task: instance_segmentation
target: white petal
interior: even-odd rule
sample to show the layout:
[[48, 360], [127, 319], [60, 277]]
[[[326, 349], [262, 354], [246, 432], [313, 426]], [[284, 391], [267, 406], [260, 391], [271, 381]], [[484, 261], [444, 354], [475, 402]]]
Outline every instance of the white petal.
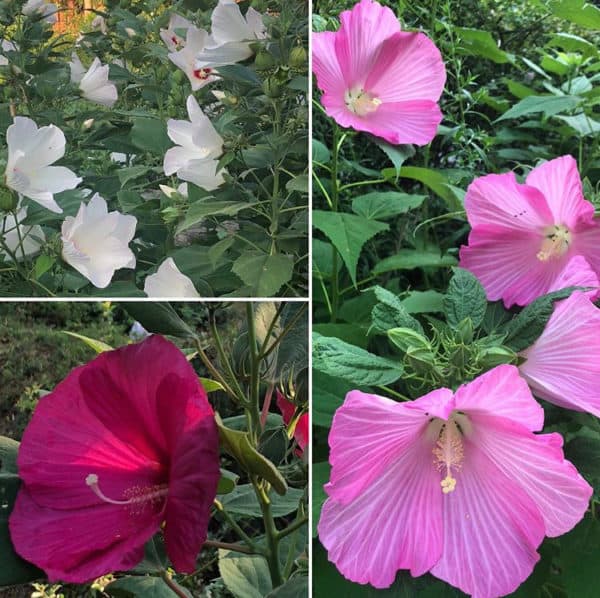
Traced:
[[160, 266], [155, 274], [146, 277], [145, 281], [144, 290], [148, 297], [166, 297], [189, 298], [196, 298], [200, 297], [191, 280], [186, 276], [180, 272], [172, 258], [167, 258]]

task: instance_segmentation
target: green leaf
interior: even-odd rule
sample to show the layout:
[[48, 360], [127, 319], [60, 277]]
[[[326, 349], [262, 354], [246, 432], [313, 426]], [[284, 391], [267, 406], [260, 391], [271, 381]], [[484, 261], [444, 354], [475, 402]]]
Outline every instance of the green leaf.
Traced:
[[235, 260], [231, 270], [247, 285], [252, 288], [252, 295], [256, 297], [270, 297], [276, 295], [280, 288], [292, 279], [294, 263], [292, 257], [282, 254], [271, 255], [255, 251], [247, 251]]
[[353, 214], [343, 213], [336, 213], [318, 210], [313, 210], [313, 226], [325, 234], [333, 243], [343, 260], [348, 270], [354, 285], [356, 286], [356, 270], [360, 253], [364, 244], [371, 238], [380, 232], [390, 229], [387, 224], [373, 220], [366, 220], [362, 217]]
[[425, 195], [415, 195], [392, 191], [386, 192], [373, 192], [354, 198], [352, 202], [352, 209], [356, 214], [369, 220], [373, 220], [377, 219], [384, 220], [406, 213], [411, 210], [420, 207], [427, 196]]
[[211, 379], [200, 377], [199, 379], [204, 389], [207, 393], [224, 390], [224, 388], [220, 382]]
[[117, 171], [117, 175], [122, 188], [130, 181], [134, 180], [148, 173], [150, 169], [144, 165], [138, 165], [126, 168], [121, 168]]
[[313, 339], [313, 368], [318, 371], [336, 377], [341, 377], [348, 381], [361, 386], [376, 385], [386, 385], [394, 382], [402, 376], [403, 369], [401, 364], [386, 358], [380, 357], [362, 349], [344, 342], [334, 337], [324, 337], [314, 332]]
[[406, 311], [411, 314], [416, 313], [420, 313], [443, 312], [443, 302], [444, 294], [429, 289], [428, 291], [410, 291], [407, 295], [401, 302]]
[[133, 126], [130, 133], [130, 140], [133, 145], [143, 151], [157, 155], [162, 158], [169, 147], [173, 144], [167, 134], [167, 125], [166, 120], [151, 118], [133, 118]]
[[[449, 186], [449, 182], [446, 176], [438, 170], [430, 169], [421, 167], [407, 166], [403, 166], [400, 173], [401, 178], [407, 178], [418, 181], [426, 186], [443, 199], [450, 210], [455, 211], [462, 209], [463, 206], [458, 204], [454, 195]], [[381, 172], [387, 178], [391, 178], [391, 173], [386, 169]]]
[[195, 332], [178, 315], [169, 303], [153, 302], [127, 302], [122, 305], [130, 316], [136, 320], [149, 332], [182, 337], [196, 337]]
[[397, 254], [384, 259], [377, 263], [373, 271], [374, 274], [380, 274], [395, 270], [408, 270], [417, 268], [436, 267], [446, 267], [456, 265], [457, 261], [455, 257], [448, 255], [441, 256], [438, 252], [430, 251], [424, 251], [409, 249], [402, 249]]
[[324, 485], [329, 482], [330, 477], [331, 467], [328, 462], [323, 462], [319, 463], [313, 463], [312, 470], [312, 536], [317, 538], [317, 527], [321, 512], [322, 507], [327, 497], [327, 495], [324, 489]]
[[268, 594], [266, 598], [306, 598], [309, 594], [309, 583], [307, 575], [297, 575], [287, 580], [283, 585], [278, 587]]
[[312, 405], [311, 407], [312, 425], [330, 428], [333, 417], [338, 408], [342, 405], [346, 394], [356, 386], [340, 378], [328, 375], [314, 369], [312, 380]]
[[309, 193], [309, 179], [307, 174], [301, 174], [290, 180], [286, 183], [286, 190], [289, 192], [296, 191], [302, 193]]
[[239, 479], [238, 475], [222, 468], [220, 469], [221, 475], [218, 484], [217, 490], [217, 494], [221, 495], [228, 494], [233, 492]]
[[80, 334], [68, 331], [61, 331], [65, 334], [78, 339], [82, 341], [91, 348], [97, 353], [100, 353], [113, 350], [113, 347], [99, 340], [93, 339]]
[[313, 161], [318, 163], [325, 164], [329, 162], [331, 158], [331, 154], [328, 148], [320, 141], [316, 139], [312, 139], [312, 157]]
[[590, 479], [592, 478], [600, 480], [600, 438], [584, 436], [578, 436], [568, 442], [565, 448], [565, 454], [568, 460], [572, 462], [583, 475]]
[[557, 115], [556, 117], [567, 124], [570, 127], [575, 130], [580, 137], [591, 135], [597, 135], [600, 131], [600, 121], [595, 120], [583, 113], [572, 116]]
[[502, 64], [514, 61], [514, 56], [508, 54], [499, 48], [497, 43], [493, 38], [490, 32], [471, 28], [459, 28], [453, 28], [460, 38], [461, 42], [458, 49], [460, 53], [481, 57], [492, 61], [498, 64]]
[[496, 122], [542, 112], [547, 117], [555, 115], [559, 113], [569, 111], [575, 108], [581, 103], [582, 99], [575, 96], [542, 96], [532, 95], [526, 97], [513, 106], [496, 120]]
[[361, 347], [366, 349], [368, 341], [367, 333], [367, 329], [356, 324], [352, 323], [323, 323], [319, 324], [313, 324], [313, 330], [323, 336], [328, 337], [336, 337], [353, 345]]
[[227, 588], [235, 598], [264, 598], [273, 589], [268, 566], [264, 557], [260, 555], [246, 555], [227, 550], [219, 549], [218, 553], [219, 559], [219, 571]]
[[249, 433], [231, 429], [226, 427], [218, 414], [215, 417], [222, 446], [225, 451], [235, 458], [238, 463], [249, 473], [257, 474], [270, 483], [278, 494], [284, 495], [288, 489], [286, 481], [280, 472], [274, 464], [256, 450], [250, 442], [248, 434]]
[[600, 551], [600, 522], [588, 515], [569, 533], [560, 538], [560, 553], [559, 566], [562, 572], [562, 579], [568, 596], [579, 598], [596, 598], [598, 594], [598, 555]]
[[[262, 511], [254, 490], [254, 487], [250, 484], [242, 484], [235, 487], [233, 491], [223, 496], [218, 498], [222, 505], [228, 512], [243, 516], [251, 517], [262, 518]], [[285, 496], [280, 496], [276, 494], [270, 494], [271, 506], [271, 510], [274, 517], [284, 517], [297, 511], [300, 501], [304, 495], [304, 490], [293, 488], [289, 488]]]
[[396, 179], [399, 176], [401, 167], [406, 160], [415, 155], [415, 149], [413, 145], [405, 144], [407, 145], [393, 145], [380, 138], [370, 135], [367, 137], [385, 153], [392, 162], [396, 171]]
[[34, 272], [35, 279], [39, 280], [41, 276], [50, 270], [56, 261], [54, 257], [44, 254], [37, 257], [35, 261]]
[[199, 223], [209, 216], [215, 216], [220, 215], [229, 216], [233, 216], [242, 210], [250, 207], [254, 204], [248, 202], [228, 201], [212, 201], [200, 200], [190, 205], [187, 211], [184, 219], [177, 227], [176, 232], [180, 233]]
[[571, 287], [553, 292], [538, 298], [528, 305], [515, 317], [511, 321], [508, 325], [506, 330], [507, 334], [505, 344], [516, 352], [521, 351], [531, 346], [538, 338], [542, 333], [554, 309], [554, 301], [566, 298], [571, 294], [576, 287]]
[[410, 328], [420, 333], [424, 333], [422, 327], [418, 320], [409, 315], [409, 314], [398, 297], [383, 287], [376, 286], [372, 287], [378, 302], [373, 308], [371, 316], [373, 329], [377, 332], [386, 334], [389, 329], [400, 327]]
[[550, 9], [555, 16], [565, 19], [584, 28], [595, 30], [600, 30], [600, 8], [585, 0], [553, 0], [550, 4]]
[[402, 352], [406, 352], [410, 349], [420, 352], [424, 352], [433, 356], [432, 348], [428, 339], [424, 335], [410, 328], [397, 327], [399, 328], [393, 328], [387, 331], [387, 335], [390, 341]]
[[0, 473], [7, 473], [16, 474], [18, 473], [17, 460], [18, 451], [20, 443], [15, 440], [4, 436], [0, 436]]
[[[115, 581], [106, 586], [105, 591], [108, 595], [117, 598], [176, 598], [177, 594], [168, 586], [162, 578], [151, 576], [126, 576]], [[177, 586], [179, 591], [187, 596], [192, 596], [189, 591], [178, 585], [174, 580], [170, 580]]]
[[447, 293], [444, 299], [443, 305], [447, 318], [447, 322], [452, 328], [456, 328], [465, 318], [470, 318], [474, 329], [479, 327], [485, 315], [487, 306], [487, 300], [485, 291], [477, 278], [471, 272], [457, 267], [449, 284]]

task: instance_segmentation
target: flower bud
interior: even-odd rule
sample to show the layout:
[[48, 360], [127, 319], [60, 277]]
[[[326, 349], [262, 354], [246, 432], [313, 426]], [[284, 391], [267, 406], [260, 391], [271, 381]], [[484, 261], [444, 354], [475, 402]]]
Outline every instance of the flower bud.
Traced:
[[0, 212], [9, 212], [15, 210], [18, 204], [18, 199], [16, 194], [6, 187], [0, 185]]
[[517, 359], [517, 354], [505, 346], [497, 346], [493, 347], [487, 348], [480, 352], [477, 359], [478, 363], [483, 369], [487, 370], [502, 364], [516, 363]]
[[470, 344], [473, 340], [473, 324], [471, 318], [467, 317], [459, 323], [456, 329], [456, 339], [459, 343]]
[[282, 88], [275, 78], [270, 77], [263, 82], [262, 89], [264, 94], [268, 97], [273, 98], [279, 98], [282, 94]]
[[408, 328], [394, 328], [387, 331], [387, 335], [391, 342], [403, 352], [407, 352], [409, 348], [417, 348], [432, 353], [432, 348], [428, 339], [415, 330]]
[[257, 53], [254, 64], [257, 70], [267, 70], [275, 66], [275, 61], [272, 55], [266, 50], [262, 49]]
[[299, 69], [307, 67], [308, 63], [308, 56], [306, 51], [304, 47], [300, 46], [296, 46], [291, 50], [289, 62], [290, 66], [294, 68]]

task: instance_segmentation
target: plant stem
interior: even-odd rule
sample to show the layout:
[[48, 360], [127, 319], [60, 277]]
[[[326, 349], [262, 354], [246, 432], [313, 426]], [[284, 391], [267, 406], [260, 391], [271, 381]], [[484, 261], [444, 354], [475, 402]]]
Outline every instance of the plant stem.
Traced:
[[259, 399], [260, 378], [259, 373], [260, 356], [257, 348], [257, 344], [254, 317], [254, 305], [248, 301], [245, 305], [246, 311], [248, 334], [248, 341], [250, 360], [251, 373], [250, 377], [249, 402], [247, 406], [247, 410], [249, 422], [249, 431], [251, 442], [257, 447], [261, 426]]
[[280, 531], [278, 535], [280, 539], [297, 530], [301, 527], [308, 522], [308, 518], [305, 514], [305, 516], [299, 518], [293, 521], [289, 526], [284, 529]]
[[283, 584], [283, 580], [280, 568], [279, 555], [279, 533], [276, 527], [271, 508], [271, 503], [267, 493], [255, 476], [252, 476], [252, 482], [262, 511], [268, 550], [266, 557], [273, 587], [275, 588]]
[[214, 366], [206, 354], [200, 343], [200, 339], [196, 338], [195, 341], [197, 350], [200, 357], [203, 363], [215, 380], [219, 382], [223, 387], [226, 393], [236, 400], [238, 398], [227, 382], [217, 369]]
[[[341, 145], [339, 142], [339, 129], [335, 121], [333, 124], [332, 149], [333, 153], [332, 157], [331, 178], [331, 211], [337, 214], [339, 201], [339, 184], [338, 180], [339, 150]], [[330, 319], [332, 323], [336, 322], [339, 302], [338, 254], [338, 251], [332, 243], [332, 268], [331, 291], [330, 297], [331, 305], [331, 310]]]
[[216, 498], [213, 503], [215, 507], [221, 514], [225, 519], [230, 526], [236, 533], [254, 552], [258, 552], [255, 545], [254, 541], [250, 538], [233, 518], [226, 510], [220, 501], [219, 502]]
[[161, 573], [161, 577], [165, 583], [175, 594], [181, 598], [188, 598], [188, 595], [182, 591], [182, 590], [171, 578], [166, 570], [162, 570]]
[[246, 554], [255, 554], [255, 550], [249, 547], [236, 543], [229, 543], [217, 541], [207, 540], [204, 542], [204, 546], [207, 547], [224, 549]]

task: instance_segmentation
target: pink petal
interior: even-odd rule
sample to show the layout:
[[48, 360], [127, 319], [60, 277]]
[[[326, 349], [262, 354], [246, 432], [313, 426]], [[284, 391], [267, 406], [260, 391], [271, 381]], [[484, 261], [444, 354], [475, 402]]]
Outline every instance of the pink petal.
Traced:
[[586, 411], [600, 417], [600, 386], [597, 382], [600, 378], [600, 311], [582, 292], [574, 292], [570, 297], [558, 303], [542, 334], [531, 347], [521, 354], [526, 360], [519, 368], [522, 375], [527, 381], [536, 395], [560, 406], [581, 411]]
[[481, 416], [473, 415], [471, 419], [473, 426], [473, 433], [470, 439], [505, 475], [519, 485], [535, 503], [544, 520], [545, 534], [551, 537], [562, 535], [572, 529], [583, 517], [587, 509], [592, 489], [580, 475], [572, 464], [564, 459], [562, 448], [562, 438], [557, 434], [536, 436], [522, 426], [491, 416]]
[[130, 508], [102, 503], [93, 509], [65, 510], [40, 507], [27, 489], [22, 487], [9, 520], [9, 525], [12, 542], [19, 555], [43, 569], [51, 582], [61, 581], [75, 583], [85, 583], [109, 572], [131, 569], [142, 560], [144, 553], [144, 543], [149, 540], [158, 529], [161, 514], [141, 518], [133, 514]]
[[550, 286], [548, 291], [550, 292], [571, 287], [591, 287], [594, 289], [583, 293], [592, 300], [596, 299], [600, 293], [600, 281], [596, 273], [584, 257], [579, 255], [574, 255], [569, 261], [558, 277]]
[[376, 62], [368, 73], [364, 88], [384, 103], [396, 103], [414, 100], [429, 100], [435, 102], [439, 99], [445, 84], [446, 72], [440, 52], [433, 42], [425, 35], [421, 33], [413, 33], [399, 32], [386, 40], [382, 45]]
[[487, 415], [503, 418], [518, 423], [531, 431], [539, 431], [543, 428], [544, 414], [543, 410], [532, 396], [527, 384], [519, 375], [519, 370], [513, 365], [500, 365], [481, 375], [471, 382], [460, 387], [457, 391], [455, 397], [455, 405], [457, 410], [466, 412], [470, 415]]
[[336, 33], [332, 32], [324, 32], [320, 33], [312, 33], [311, 39], [312, 45], [312, 50], [313, 70], [316, 76], [318, 86], [324, 93], [322, 100], [324, 105], [326, 105], [326, 98], [337, 98], [337, 101], [343, 103], [344, 94], [347, 87], [335, 50], [335, 45]]
[[600, 276], [600, 221], [595, 220], [586, 224], [580, 224], [573, 236], [573, 251], [584, 256], [595, 272]]
[[478, 225], [469, 233], [469, 246], [462, 246], [460, 250], [460, 266], [470, 271], [478, 278], [485, 289], [487, 297], [491, 301], [502, 299], [507, 309], [515, 304], [526, 305], [538, 297], [549, 292], [569, 261], [569, 254], [543, 261], [537, 258], [543, 240], [540, 234], [523, 230], [514, 230], [488, 225]]
[[511, 593], [530, 575], [539, 556], [536, 551], [544, 536], [544, 522], [534, 502], [517, 484], [498, 469], [475, 445], [465, 438], [464, 443], [465, 460], [457, 478], [456, 490], [444, 496], [443, 511], [444, 545], [440, 560], [431, 570], [432, 574], [476, 598], [493, 598]]
[[500, 175], [492, 174], [475, 179], [468, 188], [465, 198], [465, 206], [469, 222], [473, 228], [485, 224], [502, 227], [517, 232], [542, 233], [542, 229], [554, 222], [553, 215], [542, 193], [533, 187], [517, 183], [514, 172], [509, 172]]
[[554, 216], [554, 223], [566, 225], [569, 229], [574, 230], [581, 221], [590, 223], [594, 214], [594, 208], [592, 204], [584, 199], [581, 181], [575, 159], [570, 154], [546, 162], [535, 168], [528, 174], [526, 184], [541, 190]]
[[384, 139], [392, 144], [412, 143], [418, 145], [424, 145], [430, 142], [437, 133], [438, 126], [442, 119], [442, 114], [440, 108], [434, 101], [426, 100], [414, 100], [405, 102], [389, 103], [384, 103], [374, 112], [362, 117], [355, 114], [346, 109], [347, 114], [346, 118], [348, 123], [342, 126], [350, 126], [359, 131], [366, 131]]
[[276, 390], [276, 400], [277, 406], [281, 413], [285, 425], [289, 424], [293, 417], [295, 412], [295, 405], [290, 401], [286, 399], [282, 393], [278, 390]]
[[342, 12], [340, 16], [341, 26], [336, 36], [335, 47], [341, 69], [348, 88], [357, 85], [362, 85], [374, 66], [379, 54], [381, 45], [387, 38], [400, 31], [399, 21], [391, 9], [371, 0], [362, 0], [350, 10]]
[[410, 569], [413, 576], [421, 575], [430, 569], [440, 556], [442, 543], [441, 508], [442, 494], [439, 483], [439, 473], [432, 464], [431, 443], [420, 438], [415, 440], [382, 471], [351, 503], [343, 505], [331, 497], [325, 502], [318, 527], [319, 536], [328, 553], [329, 558], [346, 578], [358, 583], [369, 583], [377, 588], [385, 588], [392, 584], [399, 569]]
[[423, 434], [432, 416], [447, 417], [452, 409], [452, 392], [447, 389], [439, 389], [411, 403], [398, 403], [386, 398], [357, 391], [349, 392], [342, 407], [335, 414], [329, 438], [331, 471], [330, 482], [327, 487], [328, 494], [337, 502], [345, 505], [356, 499], [363, 492]]

